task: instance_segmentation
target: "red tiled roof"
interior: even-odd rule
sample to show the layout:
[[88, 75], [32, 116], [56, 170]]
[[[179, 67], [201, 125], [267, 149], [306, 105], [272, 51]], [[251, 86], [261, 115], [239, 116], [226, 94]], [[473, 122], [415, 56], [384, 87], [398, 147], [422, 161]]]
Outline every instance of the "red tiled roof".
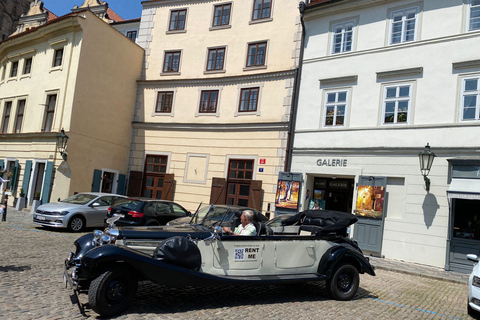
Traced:
[[116, 22], [120, 22], [125, 20], [122, 18], [115, 12], [110, 8], [108, 8], [107, 11], [108, 18]]
[[46, 11], [48, 11], [47, 22], [49, 22], [53, 20], [58, 18], [58, 16], [54, 14], [49, 10]]

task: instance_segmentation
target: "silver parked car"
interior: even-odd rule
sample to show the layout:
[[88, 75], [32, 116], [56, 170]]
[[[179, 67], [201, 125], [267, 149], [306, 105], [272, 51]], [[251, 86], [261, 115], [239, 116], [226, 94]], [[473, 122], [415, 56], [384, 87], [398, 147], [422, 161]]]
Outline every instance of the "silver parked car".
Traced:
[[49, 227], [64, 228], [74, 232], [80, 232], [86, 227], [103, 227], [106, 214], [109, 207], [113, 206], [118, 199], [126, 198], [127, 197], [115, 194], [94, 192], [79, 193], [59, 202], [40, 205], [33, 216], [33, 224]]

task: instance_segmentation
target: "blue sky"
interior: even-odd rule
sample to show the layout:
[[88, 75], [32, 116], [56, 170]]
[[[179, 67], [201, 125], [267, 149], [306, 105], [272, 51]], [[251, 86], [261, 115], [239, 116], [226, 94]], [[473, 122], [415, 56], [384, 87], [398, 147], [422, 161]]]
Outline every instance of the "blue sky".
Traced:
[[[141, 2], [144, 0], [106, 0], [106, 1], [111, 9], [124, 19], [128, 20], [129, 19], [140, 18], [141, 16], [142, 7]], [[42, 0], [45, 8], [46, 8], [58, 16], [61, 16], [70, 13], [75, 5], [80, 6], [84, 3], [84, 0]]]

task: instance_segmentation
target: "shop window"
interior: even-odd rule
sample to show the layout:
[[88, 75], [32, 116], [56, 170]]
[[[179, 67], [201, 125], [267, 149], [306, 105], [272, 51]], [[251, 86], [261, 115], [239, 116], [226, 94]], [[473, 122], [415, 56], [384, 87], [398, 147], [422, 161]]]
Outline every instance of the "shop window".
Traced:
[[480, 200], [458, 199], [452, 199], [452, 209], [454, 213], [454, 222], [453, 237], [457, 238], [468, 239], [480, 240]]

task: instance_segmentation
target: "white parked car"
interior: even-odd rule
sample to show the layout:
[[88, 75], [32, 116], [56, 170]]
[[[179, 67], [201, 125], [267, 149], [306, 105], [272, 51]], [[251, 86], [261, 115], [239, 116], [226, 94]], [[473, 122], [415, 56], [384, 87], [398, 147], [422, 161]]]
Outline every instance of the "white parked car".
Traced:
[[480, 260], [478, 256], [474, 254], [468, 254], [467, 259], [474, 262], [473, 270], [469, 278], [469, 284], [468, 309], [468, 315], [479, 317], [480, 315], [480, 267], [479, 260]]
[[79, 193], [59, 202], [40, 205], [33, 216], [33, 224], [49, 227], [64, 228], [74, 232], [80, 232], [86, 227], [103, 227], [106, 214], [109, 207], [113, 206], [118, 199], [122, 199], [127, 197], [116, 194], [92, 192], [86, 193]]

